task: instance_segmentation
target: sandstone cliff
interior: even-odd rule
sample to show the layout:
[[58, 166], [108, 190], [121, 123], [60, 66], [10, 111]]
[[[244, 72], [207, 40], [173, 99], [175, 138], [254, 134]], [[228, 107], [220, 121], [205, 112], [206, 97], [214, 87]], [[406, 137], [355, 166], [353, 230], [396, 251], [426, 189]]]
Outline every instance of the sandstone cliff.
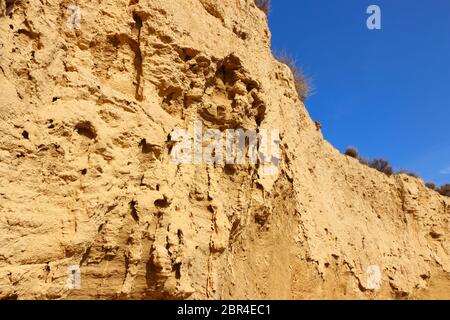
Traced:
[[[196, 0], [16, 1], [8, 12], [3, 1], [0, 25], [0, 298], [9, 299], [159, 299], [269, 298], [274, 299], [347, 298], [365, 299], [374, 298], [450, 298], [449, 222], [450, 200], [425, 187], [421, 180], [402, 175], [388, 177], [341, 154], [324, 140], [296, 94], [290, 69], [273, 58], [270, 48], [270, 35], [265, 15], [249, 0]], [[257, 165], [176, 165], [169, 154], [172, 143], [170, 135], [174, 128], [190, 128], [197, 119], [209, 128], [280, 128], [282, 157], [278, 174], [265, 177]], [[69, 267], [79, 266], [81, 285], [77, 290], [67, 285]], [[378, 266], [381, 273], [380, 287], [374, 289], [368, 281], [370, 266]], [[69, 18], [67, 8], [72, 2], [81, 9], [80, 29], [75, 17]]]

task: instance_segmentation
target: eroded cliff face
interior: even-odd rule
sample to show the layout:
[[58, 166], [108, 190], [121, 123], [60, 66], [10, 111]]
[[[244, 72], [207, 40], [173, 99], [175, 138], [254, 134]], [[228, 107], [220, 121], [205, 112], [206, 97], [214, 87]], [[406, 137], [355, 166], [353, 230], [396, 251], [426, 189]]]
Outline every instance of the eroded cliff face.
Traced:
[[[28, 1], [20, 0], [0, 21], [0, 299], [90, 299], [99, 298], [160, 299], [268, 298], [273, 299], [346, 298], [450, 298], [449, 222], [450, 201], [425, 187], [421, 180], [402, 175], [388, 177], [338, 153], [321, 135], [296, 94], [290, 70], [272, 57], [266, 17], [250, 0], [186, 0]], [[172, 131], [177, 128], [191, 128], [194, 121], [202, 121], [204, 128], [227, 129], [278, 128], [281, 136], [281, 159], [277, 175], [262, 175], [260, 165], [176, 164], [170, 156]], [[68, 286], [72, 266], [80, 268], [81, 288]], [[68, 5], [75, 4], [81, 11], [80, 30], [74, 17], [68, 22]], [[373, 281], [373, 266], [379, 267], [381, 279]]]

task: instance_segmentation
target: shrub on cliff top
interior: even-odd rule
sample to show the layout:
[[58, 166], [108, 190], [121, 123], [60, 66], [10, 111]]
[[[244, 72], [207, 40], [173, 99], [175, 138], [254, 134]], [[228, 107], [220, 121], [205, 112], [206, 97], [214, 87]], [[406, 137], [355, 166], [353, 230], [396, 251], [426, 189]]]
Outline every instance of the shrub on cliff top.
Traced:
[[301, 101], [304, 102], [309, 96], [311, 92], [311, 87], [309, 81], [301, 69], [297, 67], [293, 59], [286, 55], [281, 55], [276, 57], [280, 62], [286, 64], [291, 70], [293, 74], [294, 78], [294, 82], [297, 93]]
[[369, 162], [369, 167], [373, 168], [389, 176], [393, 174], [394, 170], [393, 170], [392, 166], [390, 166], [387, 160], [381, 159], [374, 159], [370, 161]]
[[359, 159], [359, 154], [356, 148], [350, 147], [348, 147], [345, 152], [345, 155], [349, 156], [356, 159]]
[[436, 185], [433, 183], [430, 182], [425, 184], [427, 188], [431, 189], [432, 190], [436, 190]]
[[[367, 166], [377, 170], [390, 176], [394, 173], [393, 167], [389, 165], [388, 161], [383, 159], [378, 159], [368, 160], [360, 156], [356, 148], [348, 147], [345, 152], [345, 155], [358, 159], [360, 163]], [[429, 182], [425, 184], [426, 187], [439, 193], [444, 196], [450, 197], [450, 184], [446, 184], [441, 186], [442, 187], [438, 187], [433, 183]], [[419, 176], [413, 172], [408, 170], [401, 170], [396, 173], [399, 174], [404, 174], [408, 175], [412, 177], [419, 178]]]
[[438, 187], [433, 183], [430, 182], [425, 184], [428, 188], [435, 191], [444, 196], [450, 197], [450, 184], [446, 184], [441, 186], [442, 187]]
[[441, 195], [445, 196], [450, 197], [450, 184], [446, 184], [442, 186], [437, 190]]
[[345, 155], [352, 157], [358, 160], [362, 164], [377, 170], [389, 176], [390, 176], [394, 174], [394, 170], [392, 166], [390, 166], [388, 161], [384, 159], [375, 159], [369, 160], [360, 156], [356, 148], [350, 147], [349, 146], [345, 152]]
[[270, 8], [270, 0], [255, 0], [255, 2], [256, 6], [260, 9], [267, 15], [269, 14]]

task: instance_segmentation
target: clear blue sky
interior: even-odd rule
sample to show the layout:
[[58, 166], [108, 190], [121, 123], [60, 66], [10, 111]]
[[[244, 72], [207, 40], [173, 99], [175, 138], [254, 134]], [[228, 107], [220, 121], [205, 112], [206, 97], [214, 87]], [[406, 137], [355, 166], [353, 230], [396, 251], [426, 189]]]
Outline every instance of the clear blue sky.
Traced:
[[[408, 169], [420, 175], [425, 180], [439, 184], [450, 183], [450, 0], [283, 0], [272, 0], [269, 19], [272, 35], [272, 47], [274, 52], [287, 52], [312, 80], [316, 92], [305, 102], [313, 119], [322, 122], [324, 137], [343, 152], [347, 146], [355, 146], [362, 155], [370, 158], [381, 157], [388, 159], [396, 169]], [[380, 6], [382, 14], [382, 30], [368, 30], [366, 26], [366, 8], [372, 4]]]

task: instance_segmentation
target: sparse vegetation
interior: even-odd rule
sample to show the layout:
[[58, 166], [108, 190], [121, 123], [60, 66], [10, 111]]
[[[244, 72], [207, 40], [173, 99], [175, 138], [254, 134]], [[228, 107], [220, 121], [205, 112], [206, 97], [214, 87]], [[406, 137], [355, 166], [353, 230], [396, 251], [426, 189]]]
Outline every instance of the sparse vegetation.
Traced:
[[350, 147], [348, 147], [345, 152], [345, 155], [349, 156], [356, 159], [359, 159], [359, 153], [356, 148]]
[[393, 174], [394, 172], [393, 167], [389, 165], [389, 163], [387, 160], [383, 159], [374, 159], [370, 161], [369, 162], [369, 167], [373, 168], [389, 176]]
[[314, 121], [316, 128], [317, 131], [320, 131], [322, 128], [322, 123], [318, 121]]
[[358, 157], [359, 162], [364, 165], [369, 166], [369, 160], [366, 159], [361, 157]]
[[270, 0], [255, 0], [255, 2], [256, 6], [260, 9], [267, 15], [269, 14], [270, 8]]
[[432, 190], [436, 190], [436, 185], [433, 183], [430, 182], [425, 184], [427, 188], [431, 189]]
[[369, 167], [377, 170], [389, 176], [393, 174], [394, 174], [394, 170], [392, 166], [390, 166], [388, 161], [384, 159], [375, 159], [369, 160], [362, 157], [361, 157], [356, 149], [352, 147], [350, 147], [345, 151], [345, 155], [357, 159], [360, 163]]
[[450, 184], [446, 184], [442, 186], [437, 190], [441, 195], [445, 196], [450, 197]]
[[450, 197], [450, 184], [445, 184], [440, 187], [438, 187], [433, 183], [428, 183], [424, 184], [430, 189], [439, 193], [444, 196]]
[[[390, 166], [388, 161], [384, 159], [377, 159], [369, 160], [364, 158], [360, 156], [356, 148], [352, 147], [348, 147], [345, 152], [345, 155], [356, 159], [362, 164], [377, 170], [390, 176], [394, 173], [394, 167]], [[425, 184], [426, 187], [439, 193], [444, 196], [450, 197], [450, 184], [446, 184], [441, 186], [442, 187], [438, 187], [433, 183], [429, 182]], [[407, 170], [401, 170], [396, 172], [396, 174], [405, 174], [412, 177], [417, 178], [421, 178], [417, 174], [411, 171]]]
[[309, 96], [311, 92], [311, 86], [309, 81], [301, 69], [297, 67], [293, 59], [286, 55], [280, 55], [276, 57], [279, 61], [287, 65], [291, 70], [293, 74], [294, 78], [294, 82], [298, 96], [303, 103]]

